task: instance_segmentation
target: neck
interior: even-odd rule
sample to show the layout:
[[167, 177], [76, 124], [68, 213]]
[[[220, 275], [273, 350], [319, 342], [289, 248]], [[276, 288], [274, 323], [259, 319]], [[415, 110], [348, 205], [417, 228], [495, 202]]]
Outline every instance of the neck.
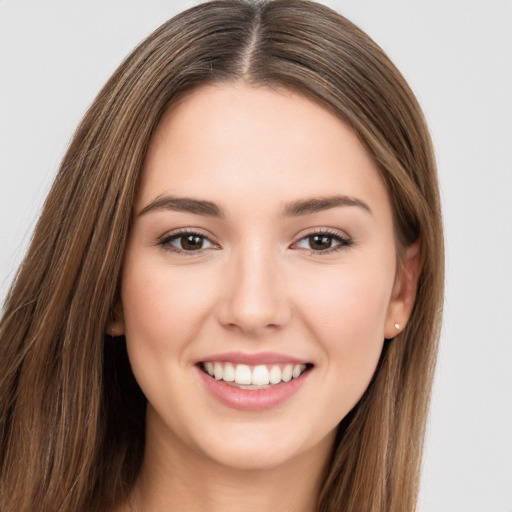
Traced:
[[193, 451], [182, 445], [174, 443], [161, 443], [153, 436], [148, 436], [142, 468], [131, 497], [131, 506], [126, 509], [131, 512], [261, 512], [261, 510], [278, 510], [282, 512], [311, 512], [315, 510], [317, 497], [323, 480], [333, 441], [331, 437], [322, 441], [322, 446], [303, 453], [275, 467], [255, 468], [248, 469], [228, 467]]

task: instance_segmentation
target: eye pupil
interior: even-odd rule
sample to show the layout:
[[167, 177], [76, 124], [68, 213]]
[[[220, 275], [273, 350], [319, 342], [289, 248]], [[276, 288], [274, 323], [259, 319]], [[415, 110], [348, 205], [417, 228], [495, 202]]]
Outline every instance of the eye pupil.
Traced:
[[181, 245], [184, 250], [197, 250], [202, 248], [203, 244], [203, 238], [200, 236], [192, 234], [188, 235], [183, 235], [181, 238]]
[[325, 235], [317, 234], [309, 237], [308, 240], [310, 247], [315, 250], [322, 250], [329, 249], [332, 244], [332, 237]]

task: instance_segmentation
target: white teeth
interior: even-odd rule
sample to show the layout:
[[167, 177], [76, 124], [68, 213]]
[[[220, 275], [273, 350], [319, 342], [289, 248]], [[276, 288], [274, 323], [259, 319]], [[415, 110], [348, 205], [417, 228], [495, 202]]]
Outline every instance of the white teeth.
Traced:
[[269, 371], [265, 365], [259, 365], [253, 368], [252, 375], [252, 384], [259, 385], [265, 385], [269, 384]]
[[241, 364], [236, 366], [235, 375], [235, 383], [240, 384], [248, 385], [252, 383], [252, 379], [251, 370], [249, 366]]
[[213, 376], [214, 374], [214, 367], [213, 363], [209, 362], [208, 362], [204, 364], [205, 369], [210, 376]]
[[284, 382], [288, 382], [292, 379], [293, 373], [293, 369], [292, 365], [286, 365], [283, 370], [282, 373], [282, 377], [281, 377]]
[[293, 367], [292, 376], [294, 378], [298, 378], [305, 369], [307, 367], [304, 365], [296, 365]]
[[283, 366], [276, 364], [271, 366], [263, 365], [258, 365], [253, 367], [243, 364], [234, 364], [230, 362], [204, 362], [203, 367], [206, 372], [217, 380], [222, 380], [226, 382], [234, 382], [239, 385], [246, 386], [265, 386], [277, 384], [281, 382], [288, 382], [294, 378], [298, 378], [306, 369], [306, 365], [302, 364], [287, 364]]
[[276, 365], [272, 366], [272, 367], [270, 371], [269, 378], [269, 382], [272, 384], [277, 384], [282, 381], [281, 380], [281, 369]]
[[235, 379], [235, 369], [232, 363], [227, 363], [224, 365], [223, 376], [223, 380], [227, 382], [233, 382]]
[[216, 362], [215, 364], [214, 362], [214, 369], [213, 367], [214, 376], [216, 380], [221, 380], [223, 377], [223, 367], [220, 363]]

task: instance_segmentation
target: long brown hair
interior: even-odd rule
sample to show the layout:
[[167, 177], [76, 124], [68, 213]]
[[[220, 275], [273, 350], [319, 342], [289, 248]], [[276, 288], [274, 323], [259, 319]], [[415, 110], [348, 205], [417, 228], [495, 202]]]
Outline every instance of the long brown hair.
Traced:
[[240, 80], [259, 86], [279, 86], [297, 91], [333, 110], [354, 129], [377, 163], [388, 188], [393, 206], [398, 255], [413, 241], [421, 240], [422, 269], [415, 306], [405, 330], [392, 342], [386, 344], [373, 380], [361, 400], [340, 425], [328, 472], [318, 500], [318, 512], [414, 511], [417, 496], [423, 439], [439, 333], [443, 286], [443, 239], [435, 162], [426, 123], [419, 107], [405, 80], [379, 47], [356, 26], [327, 7], [303, 0], [248, 1], [221, 0], [205, 3], [177, 15], [154, 32], [129, 55], [100, 92], [77, 129], [43, 209], [29, 249], [9, 293], [0, 327], [0, 509], [5, 512], [78, 512], [110, 510], [124, 498], [135, 481], [143, 455], [145, 399], [132, 376], [122, 340], [112, 341], [104, 332], [118, 300], [119, 279], [139, 175], [151, 135], [167, 107], [181, 95], [203, 84]]

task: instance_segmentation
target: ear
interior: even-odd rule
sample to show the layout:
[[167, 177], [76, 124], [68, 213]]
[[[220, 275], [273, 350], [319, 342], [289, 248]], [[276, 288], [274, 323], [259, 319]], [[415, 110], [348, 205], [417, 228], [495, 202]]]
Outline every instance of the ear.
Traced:
[[125, 332], [125, 328], [124, 315], [122, 305], [120, 301], [114, 306], [111, 318], [107, 324], [106, 334], [112, 337], [122, 336]]
[[418, 240], [407, 248], [404, 262], [399, 269], [396, 276], [387, 313], [384, 333], [385, 339], [391, 339], [398, 335], [405, 327], [413, 308], [415, 302], [418, 282], [422, 266], [420, 251], [420, 241]]

